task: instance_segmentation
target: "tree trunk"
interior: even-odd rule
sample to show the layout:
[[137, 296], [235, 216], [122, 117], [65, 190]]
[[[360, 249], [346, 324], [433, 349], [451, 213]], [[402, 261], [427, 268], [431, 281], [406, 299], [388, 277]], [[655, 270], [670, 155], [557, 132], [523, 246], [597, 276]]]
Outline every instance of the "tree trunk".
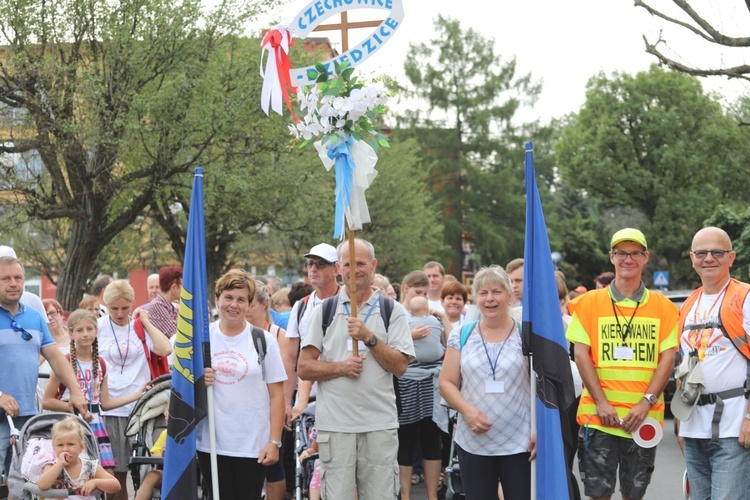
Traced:
[[100, 220], [96, 219], [76, 220], [72, 224], [70, 241], [67, 251], [67, 258], [61, 270], [58, 281], [56, 298], [65, 311], [72, 311], [78, 308], [80, 302], [85, 292], [88, 278], [93, 274], [94, 266], [98, 256], [106, 244], [98, 231]]

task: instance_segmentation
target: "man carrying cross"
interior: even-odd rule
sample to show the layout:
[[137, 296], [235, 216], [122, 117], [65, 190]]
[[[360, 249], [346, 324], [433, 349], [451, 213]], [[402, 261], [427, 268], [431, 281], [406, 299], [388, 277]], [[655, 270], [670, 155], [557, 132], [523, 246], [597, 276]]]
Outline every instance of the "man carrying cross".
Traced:
[[[379, 290], [372, 286], [377, 263], [372, 245], [364, 240], [356, 238], [354, 256], [356, 271], [356, 297], [350, 298], [352, 288], [348, 282], [338, 295], [328, 299], [312, 312], [299, 360], [299, 375], [302, 379], [318, 381], [316, 416], [317, 438], [323, 474], [321, 496], [328, 500], [351, 499], [356, 487], [360, 498], [390, 500], [397, 497], [399, 487], [397, 458], [398, 442], [398, 419], [393, 377], [402, 375], [415, 354], [405, 310], [400, 304], [389, 299], [381, 300]], [[345, 275], [349, 274], [350, 263], [348, 242], [343, 242], [337, 250]], [[352, 355], [352, 342], [359, 343], [359, 356]], [[350, 311], [355, 306], [358, 312], [354, 318]]]

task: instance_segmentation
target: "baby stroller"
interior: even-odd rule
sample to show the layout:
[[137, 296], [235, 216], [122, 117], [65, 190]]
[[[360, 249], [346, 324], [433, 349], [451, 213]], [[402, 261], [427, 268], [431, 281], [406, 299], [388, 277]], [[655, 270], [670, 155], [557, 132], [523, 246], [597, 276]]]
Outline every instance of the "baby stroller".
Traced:
[[309, 499], [309, 488], [313, 473], [315, 461], [318, 457], [317, 453], [311, 455], [300, 462], [300, 456], [303, 450], [310, 448], [312, 444], [310, 436], [310, 432], [314, 426], [315, 420], [315, 403], [311, 403], [300, 415], [294, 425], [295, 439], [295, 456], [296, 460], [295, 479], [295, 500]]
[[[449, 461], [443, 477], [443, 484], [445, 491], [445, 496], [446, 500], [464, 500], [464, 494], [461, 475], [460, 465], [458, 461], [455, 439], [451, 440]], [[451, 409], [449, 413], [449, 424], [454, 430], [457, 422], [458, 414], [455, 410]]]
[[[162, 467], [164, 463], [164, 458], [151, 456], [151, 448], [163, 430], [168, 429], [164, 414], [171, 396], [171, 374], [165, 374], [151, 381], [150, 388], [139, 398], [130, 413], [125, 431], [125, 435], [132, 438], [131, 451], [129, 465], [135, 492], [139, 489], [147, 473], [156, 467]], [[206, 500], [209, 493], [207, 489], [202, 486], [202, 477], [196, 458], [195, 465], [198, 471], [197, 497]], [[152, 498], [157, 499], [161, 498], [161, 492], [155, 488]]]
[[[128, 466], [131, 474], [135, 492], [138, 490], [146, 474], [155, 467], [163, 465], [164, 457], [152, 457], [150, 450], [162, 431], [167, 428], [166, 420], [163, 415], [169, 402], [171, 389], [171, 374], [165, 374], [149, 382], [151, 387], [139, 398], [130, 413], [125, 431], [125, 435], [132, 438], [131, 449], [131, 455]], [[155, 490], [155, 498], [160, 498], [160, 494]]]
[[[70, 416], [70, 413], [62, 412], [48, 412], [31, 417], [23, 427], [14, 441], [12, 437], [13, 457], [8, 482], [10, 494], [15, 499], [29, 500], [41, 497], [48, 498], [65, 498], [72, 495], [78, 494], [76, 490], [42, 490], [33, 482], [27, 480], [22, 471], [27, 449], [32, 453], [38, 450], [40, 444], [39, 439], [51, 440], [51, 429], [54, 424]], [[99, 459], [99, 450], [95, 434], [87, 423], [79, 417], [77, 420], [84, 430], [86, 448], [85, 455], [92, 459]], [[8, 416], [9, 423], [13, 434], [18, 430], [13, 427], [12, 419]], [[103, 492], [97, 491], [94, 496], [103, 497]]]

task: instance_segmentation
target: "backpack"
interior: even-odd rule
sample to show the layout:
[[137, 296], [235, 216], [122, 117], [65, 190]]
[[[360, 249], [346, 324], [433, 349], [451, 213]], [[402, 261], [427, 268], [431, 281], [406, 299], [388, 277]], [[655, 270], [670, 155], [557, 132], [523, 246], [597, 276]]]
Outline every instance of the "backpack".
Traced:
[[299, 338], [298, 346], [297, 355], [295, 363], [295, 374], [297, 371], [299, 358], [301, 350], [301, 335], [299, 332], [299, 328], [301, 320], [308, 305], [311, 295], [311, 293], [300, 299], [301, 304], [297, 312], [297, 330]]
[[134, 322], [134, 329], [138, 337], [141, 341], [147, 360], [150, 372], [151, 381], [162, 375], [171, 373], [167, 357], [154, 354], [149, 350], [146, 340], [146, 331], [139, 317]]
[[251, 325], [251, 329], [252, 341], [255, 348], [258, 353], [258, 362], [261, 366], [262, 372], [262, 380], [265, 381], [266, 379], [266, 374], [265, 357], [267, 353], [267, 346], [265, 336], [263, 330], [255, 326]]
[[[322, 326], [323, 336], [325, 336], [327, 330], [333, 321], [339, 298], [338, 294], [324, 300], [322, 305], [323, 309], [323, 315]], [[391, 315], [394, 308], [394, 299], [379, 295], [380, 314], [387, 332], [389, 327]], [[396, 405], [399, 416], [402, 411], [402, 407], [398, 385], [398, 379], [394, 374], [393, 379], [394, 392], [396, 399]]]
[[473, 331], [478, 321], [475, 320], [464, 324], [461, 329], [460, 335], [459, 352], [464, 347], [469, 337]]
[[306, 309], [310, 299], [311, 295], [311, 293], [300, 299], [301, 303], [301, 304], [297, 312], [297, 327], [299, 330], [299, 325]]

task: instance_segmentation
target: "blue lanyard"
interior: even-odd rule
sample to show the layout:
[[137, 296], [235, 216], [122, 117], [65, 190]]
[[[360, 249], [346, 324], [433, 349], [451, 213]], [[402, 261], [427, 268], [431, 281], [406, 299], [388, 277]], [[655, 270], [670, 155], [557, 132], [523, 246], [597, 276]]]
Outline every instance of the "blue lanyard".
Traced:
[[491, 358], [488, 350], [487, 345], [484, 339], [481, 331], [481, 327], [480, 323], [477, 323], [477, 328], [480, 334], [480, 338], [482, 341], [483, 345], [491, 370], [493, 380], [495, 380], [495, 374], [499, 358], [506, 344], [516, 327], [516, 322], [513, 318], [513, 323], [508, 336], [505, 341], [502, 342], [495, 359], [494, 364]]
[[[375, 300], [371, 305], [363, 321], [366, 324], [375, 306], [379, 301]], [[343, 306], [348, 317], [350, 317], [351, 316], [349, 306], [349, 304], [345, 302], [344, 301]]]
[[87, 383], [86, 379], [86, 375], [79, 360], [76, 360], [78, 371], [83, 382], [85, 391], [88, 396], [87, 399], [90, 407], [91, 407], [93, 396], [93, 387], [92, 387], [94, 383], [93, 378], [93, 370], [92, 373], [92, 383]]
[[108, 317], [109, 321], [121, 361], [120, 368], [121, 366], [121, 374], [123, 373], [125, 364], [128, 357], [130, 344], [129, 342], [130, 332], [130, 323], [128, 320], [127, 348], [126, 346], [125, 356], [123, 356], [115, 331], [114, 325], [110, 317]]

